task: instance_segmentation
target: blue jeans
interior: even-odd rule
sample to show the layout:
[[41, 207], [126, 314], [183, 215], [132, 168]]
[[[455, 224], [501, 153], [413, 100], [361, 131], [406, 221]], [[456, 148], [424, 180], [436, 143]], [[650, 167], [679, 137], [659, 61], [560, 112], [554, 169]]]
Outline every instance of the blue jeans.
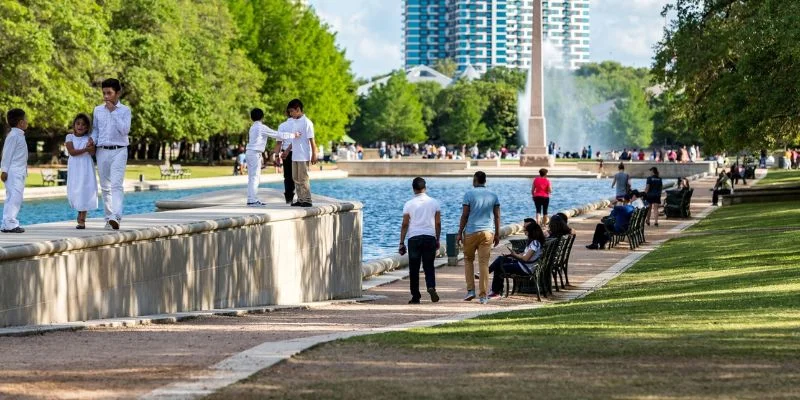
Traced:
[[420, 235], [408, 239], [409, 268], [410, 290], [413, 299], [420, 299], [421, 295], [419, 289], [419, 272], [421, 263], [425, 274], [426, 287], [429, 289], [435, 289], [435, 273], [434, 262], [437, 251], [436, 244], [436, 237], [427, 235]]

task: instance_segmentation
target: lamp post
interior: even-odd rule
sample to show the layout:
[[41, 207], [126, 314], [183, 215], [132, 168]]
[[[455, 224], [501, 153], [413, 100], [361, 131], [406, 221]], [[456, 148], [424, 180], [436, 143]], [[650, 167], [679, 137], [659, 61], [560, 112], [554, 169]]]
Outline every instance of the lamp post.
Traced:
[[530, 115], [528, 120], [527, 145], [524, 150], [524, 154], [520, 158], [520, 165], [525, 167], [554, 166], [554, 158], [549, 155], [547, 151], [546, 128], [544, 113], [543, 74], [543, 59], [542, 55], [543, 47], [543, 9], [542, 0], [533, 0], [532, 36], [531, 45], [531, 71], [530, 75], [531, 83]]

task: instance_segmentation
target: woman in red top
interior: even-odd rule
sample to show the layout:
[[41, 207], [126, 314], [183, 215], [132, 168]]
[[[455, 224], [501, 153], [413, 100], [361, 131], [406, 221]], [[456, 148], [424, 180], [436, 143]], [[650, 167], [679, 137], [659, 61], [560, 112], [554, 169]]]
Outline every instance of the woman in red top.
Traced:
[[536, 210], [536, 214], [535, 219], [538, 224], [547, 224], [547, 220], [549, 201], [549, 197], [552, 192], [551, 182], [546, 177], [548, 170], [543, 168], [539, 172], [540, 177], [536, 177], [533, 181], [532, 190], [532, 195]]

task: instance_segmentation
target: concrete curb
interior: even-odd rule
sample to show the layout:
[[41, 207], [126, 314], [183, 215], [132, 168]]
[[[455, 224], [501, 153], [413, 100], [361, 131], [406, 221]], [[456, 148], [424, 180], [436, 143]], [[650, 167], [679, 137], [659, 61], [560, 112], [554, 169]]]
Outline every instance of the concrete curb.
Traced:
[[106, 328], [129, 327], [140, 325], [161, 324], [170, 324], [206, 316], [242, 316], [250, 314], [261, 314], [278, 311], [306, 310], [334, 305], [359, 303], [378, 300], [386, 296], [368, 295], [357, 298], [304, 303], [292, 305], [279, 305], [207, 310], [153, 315], [134, 317], [126, 317], [44, 325], [32, 325], [16, 327], [0, 328], [0, 337], [14, 337], [38, 335], [54, 332], [67, 331], [75, 331], [94, 328]]

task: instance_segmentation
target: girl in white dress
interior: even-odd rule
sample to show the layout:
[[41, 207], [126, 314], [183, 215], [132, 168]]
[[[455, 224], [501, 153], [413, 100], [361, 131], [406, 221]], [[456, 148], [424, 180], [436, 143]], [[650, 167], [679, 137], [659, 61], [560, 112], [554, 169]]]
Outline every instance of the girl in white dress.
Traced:
[[96, 147], [89, 134], [90, 130], [90, 118], [85, 114], [78, 114], [73, 121], [73, 133], [66, 136], [65, 143], [69, 156], [68, 162], [67, 195], [70, 206], [78, 212], [76, 229], [85, 229], [85, 223], [88, 210], [98, 209], [97, 184], [94, 163], [91, 156], [95, 154]]

